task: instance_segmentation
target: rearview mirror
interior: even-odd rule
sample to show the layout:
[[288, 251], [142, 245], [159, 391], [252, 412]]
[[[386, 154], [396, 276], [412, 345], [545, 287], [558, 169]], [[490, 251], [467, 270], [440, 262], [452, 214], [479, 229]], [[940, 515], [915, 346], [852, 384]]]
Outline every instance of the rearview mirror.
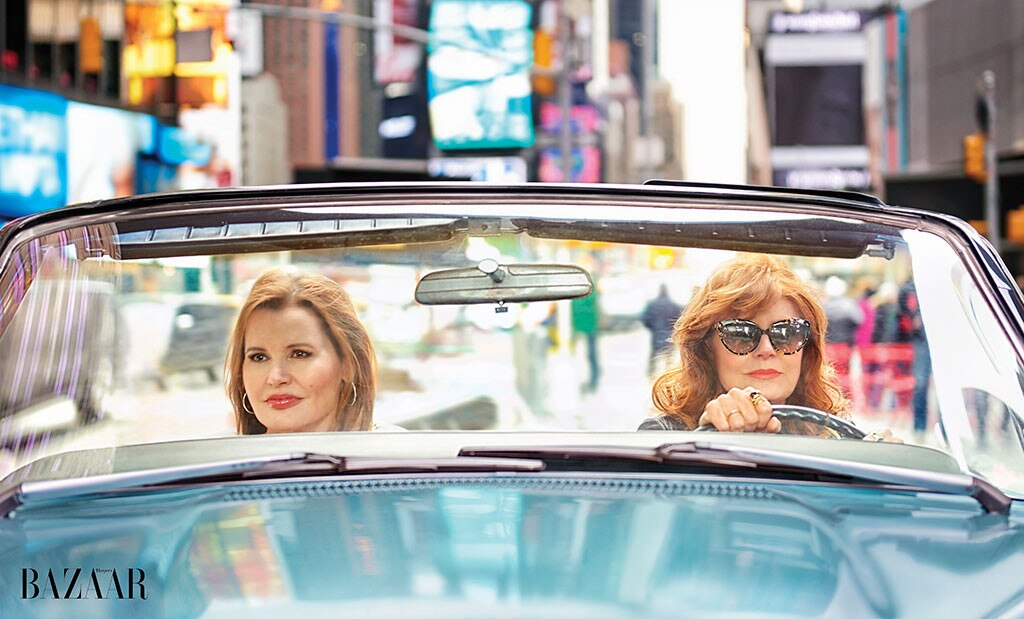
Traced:
[[426, 305], [440, 305], [496, 303], [500, 305], [507, 303], [572, 299], [588, 296], [593, 290], [593, 283], [588, 271], [574, 265], [556, 264], [526, 264], [502, 265], [493, 260], [484, 260], [475, 268], [466, 268], [438, 271], [427, 274], [419, 281], [415, 293], [416, 302]]

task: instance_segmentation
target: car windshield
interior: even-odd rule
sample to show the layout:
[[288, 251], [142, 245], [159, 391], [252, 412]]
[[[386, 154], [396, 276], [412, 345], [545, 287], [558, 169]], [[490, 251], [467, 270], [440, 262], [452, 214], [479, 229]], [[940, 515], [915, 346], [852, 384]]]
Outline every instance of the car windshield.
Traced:
[[[964, 470], [980, 474], [1010, 493], [1024, 493], [1024, 463], [1018, 417], [1024, 410], [1021, 369], [1007, 322], [993, 308], [992, 293], [951, 235], [909, 216], [677, 198], [520, 198], [509, 192], [499, 199], [342, 201], [327, 199], [242, 201], [216, 209], [134, 210], [22, 229], [1, 256], [3, 303], [0, 318], [0, 437], [3, 473], [43, 456], [69, 450], [199, 438], [324, 429], [316, 418], [295, 422], [319, 397], [358, 411], [363, 421], [335, 424], [343, 431], [501, 431], [494, 438], [515, 445], [515, 432], [636, 432], [640, 428], [689, 431], [706, 422], [672, 398], [694, 391], [707, 373], [716, 396], [729, 385], [756, 388], [773, 403], [822, 408], [868, 432], [903, 441], [907, 464], [924, 448], [946, 452]], [[308, 312], [316, 303], [255, 305], [251, 295], [264, 291], [268, 276], [320, 275], [343, 291], [366, 338], [339, 343], [328, 336], [334, 320]], [[785, 294], [760, 308], [720, 297], [746, 281], [712, 284], [716, 273], [739, 262], [780, 265], [813, 294], [813, 304]], [[782, 423], [782, 435], [799, 426], [808, 440], [836, 440], [836, 433], [806, 417]], [[771, 385], [792, 376], [795, 386], [776, 394]], [[819, 355], [814, 387], [804, 373]], [[821, 398], [812, 393], [826, 383], [837, 388]], [[595, 437], [596, 444], [613, 443], [615, 434]], [[814, 318], [817, 304], [828, 322]]]

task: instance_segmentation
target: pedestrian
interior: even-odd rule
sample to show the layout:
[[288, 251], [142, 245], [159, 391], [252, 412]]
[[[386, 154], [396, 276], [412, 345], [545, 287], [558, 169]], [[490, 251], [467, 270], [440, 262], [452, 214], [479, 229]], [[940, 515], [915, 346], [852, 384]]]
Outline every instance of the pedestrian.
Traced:
[[898, 300], [899, 318], [898, 325], [903, 338], [913, 345], [912, 375], [914, 380], [912, 401], [913, 413], [913, 426], [915, 432], [925, 432], [927, 425], [927, 399], [929, 382], [931, 374], [931, 361], [929, 348], [921, 316], [920, 307], [915, 286], [913, 280], [909, 280], [900, 288]]
[[837, 380], [847, 398], [853, 396], [850, 381], [850, 363], [857, 330], [864, 320], [863, 312], [856, 299], [847, 295], [847, 284], [837, 276], [829, 276], [825, 283], [825, 297], [822, 303], [828, 321], [826, 335], [826, 354], [836, 373]]
[[898, 347], [901, 343], [898, 328], [898, 306], [897, 301], [898, 289], [894, 282], [887, 281], [881, 283], [870, 299], [870, 304], [873, 309], [873, 314], [870, 344], [861, 349], [862, 377], [868, 408], [873, 411], [879, 410], [882, 405], [887, 386], [898, 369], [892, 360]]
[[673, 346], [670, 340], [675, 322], [682, 312], [683, 307], [676, 303], [669, 295], [667, 285], [663, 283], [659, 286], [658, 295], [646, 305], [641, 316], [641, 324], [650, 331], [651, 341], [649, 356], [648, 373], [653, 375], [659, 362], [671, 353]]
[[871, 277], [860, 278], [854, 288], [853, 295], [856, 299], [863, 317], [862, 321], [856, 330], [854, 338], [856, 349], [861, 350], [871, 344], [876, 312], [872, 299], [877, 289], [877, 284]]
[[598, 287], [596, 281], [592, 291], [588, 296], [571, 300], [571, 316], [573, 332], [576, 337], [584, 339], [586, 343], [586, 352], [589, 370], [589, 379], [582, 389], [590, 394], [596, 391], [600, 378], [600, 364], [598, 348], [598, 339], [600, 327], [600, 315]]
[[859, 380], [853, 394], [863, 408], [867, 408], [867, 383], [865, 377], [867, 362], [873, 351], [872, 347], [872, 336], [874, 328], [876, 310], [872, 300], [877, 288], [877, 281], [868, 275], [859, 279], [854, 286], [851, 295], [856, 299], [863, 318], [854, 335], [854, 348], [859, 369]]

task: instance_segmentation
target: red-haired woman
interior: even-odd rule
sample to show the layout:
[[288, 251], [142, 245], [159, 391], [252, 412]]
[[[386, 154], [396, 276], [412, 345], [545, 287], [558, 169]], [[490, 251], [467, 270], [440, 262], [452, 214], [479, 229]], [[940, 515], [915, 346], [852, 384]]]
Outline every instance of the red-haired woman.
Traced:
[[[653, 386], [653, 401], [663, 415], [644, 421], [640, 430], [692, 430], [702, 425], [712, 425], [719, 431], [746, 432], [784, 432], [794, 434], [832, 436], [831, 430], [797, 420], [782, 421], [772, 416], [772, 403], [810, 407], [846, 419], [849, 405], [835, 379], [835, 373], [824, 357], [826, 318], [817, 294], [781, 258], [762, 255], [743, 255], [721, 265], [693, 298], [675, 324], [672, 341], [680, 352], [680, 361], [659, 377]], [[887, 430], [874, 440], [888, 439], [891, 435]]]

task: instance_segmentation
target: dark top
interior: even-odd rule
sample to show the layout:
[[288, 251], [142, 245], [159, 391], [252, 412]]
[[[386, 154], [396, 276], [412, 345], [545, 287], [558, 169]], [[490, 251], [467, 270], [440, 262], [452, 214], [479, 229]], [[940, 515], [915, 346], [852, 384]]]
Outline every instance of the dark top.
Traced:
[[[818, 426], [809, 422], [792, 419], [782, 420], [782, 433], [794, 435], [815, 436], [826, 438], [839, 438], [838, 434], [830, 428]], [[693, 429], [686, 426], [684, 422], [678, 418], [670, 415], [659, 415], [644, 420], [636, 430], [641, 431], [689, 431]]]
[[911, 280], [900, 288], [898, 299], [898, 327], [904, 341], [925, 341], [918, 298], [914, 284]]
[[640, 322], [649, 329], [653, 338], [659, 343], [668, 340], [672, 335], [672, 331], [676, 324], [676, 320], [683, 311], [683, 306], [677, 303], [667, 294], [659, 294], [644, 307], [643, 313], [640, 317]]
[[830, 297], [823, 302], [823, 308], [827, 317], [826, 341], [830, 343], [853, 345], [858, 327], [864, 319], [863, 312], [855, 300], [845, 297]]
[[899, 309], [896, 303], [883, 303], [876, 308], [874, 323], [871, 340], [874, 343], [897, 343], [907, 341], [904, 333], [900, 331], [898, 323], [899, 321]]
[[650, 430], [687, 431], [691, 429], [685, 425], [683, 421], [676, 417], [668, 415], [659, 415], [659, 416], [648, 418], [643, 421], [638, 428], [638, 431]]
[[659, 349], [671, 347], [669, 340], [674, 329], [674, 324], [683, 310], [682, 306], [678, 305], [666, 294], [662, 294], [646, 305], [641, 317], [641, 321], [644, 326], [651, 331], [653, 347]]

